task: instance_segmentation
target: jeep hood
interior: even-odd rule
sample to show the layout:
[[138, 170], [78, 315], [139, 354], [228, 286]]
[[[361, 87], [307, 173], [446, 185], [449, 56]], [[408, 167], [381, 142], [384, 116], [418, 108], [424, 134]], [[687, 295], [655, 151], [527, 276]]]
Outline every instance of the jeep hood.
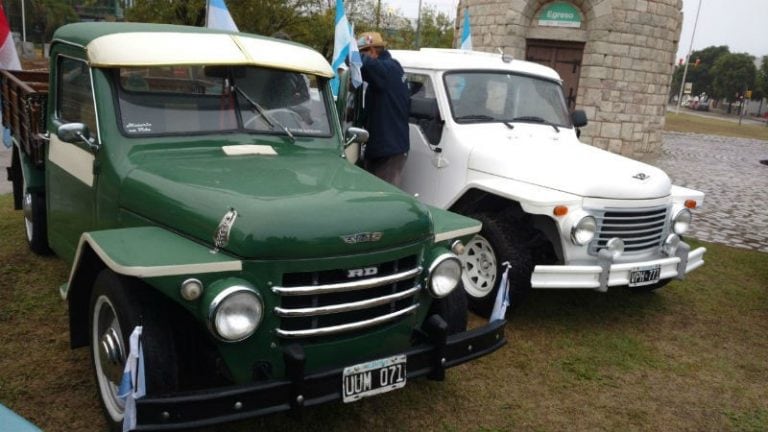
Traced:
[[[222, 218], [229, 209], [234, 208], [238, 216], [231, 230], [229, 243], [224, 249], [243, 258], [258, 259], [294, 259], [336, 256], [384, 249], [426, 239], [432, 235], [432, 226], [427, 208], [406, 194], [363, 171], [331, 152], [298, 149], [278, 156], [226, 156], [220, 148], [180, 151], [143, 151], [141, 156], [132, 156], [136, 167], [128, 174], [121, 189], [120, 203], [122, 208], [170, 229], [209, 244]], [[355, 243], [347, 237], [362, 233]]]
[[[515, 130], [508, 130], [505, 125], [486, 125], [487, 130], [483, 133], [469, 131], [463, 139], [471, 139], [477, 142], [470, 156], [469, 169], [479, 171], [584, 197], [612, 199], [648, 199], [669, 196], [671, 185], [669, 177], [660, 169], [577, 141], [570, 130], [562, 129], [558, 135], [550, 126], [532, 125], [515, 125]], [[478, 140], [477, 136], [483, 136], [483, 140]]]

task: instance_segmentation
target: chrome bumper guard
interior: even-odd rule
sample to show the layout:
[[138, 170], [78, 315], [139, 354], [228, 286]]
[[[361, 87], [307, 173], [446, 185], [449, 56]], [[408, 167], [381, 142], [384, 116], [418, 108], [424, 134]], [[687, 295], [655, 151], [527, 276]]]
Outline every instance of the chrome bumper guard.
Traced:
[[[331, 370], [307, 375], [304, 370], [306, 357], [302, 346], [294, 343], [283, 347], [283, 356], [286, 368], [286, 378], [249, 384], [157, 397], [144, 397], [136, 400], [137, 424], [136, 431], [157, 430], [171, 430], [207, 426], [285, 411], [296, 410], [342, 399], [342, 376], [346, 364]], [[430, 379], [440, 381], [444, 379], [445, 369], [459, 365], [497, 350], [507, 342], [504, 335], [505, 320], [498, 320], [481, 327], [447, 337], [447, 325], [441, 317], [433, 314], [424, 325], [425, 342], [413, 347], [402, 353], [407, 356], [407, 380], [425, 376]]]

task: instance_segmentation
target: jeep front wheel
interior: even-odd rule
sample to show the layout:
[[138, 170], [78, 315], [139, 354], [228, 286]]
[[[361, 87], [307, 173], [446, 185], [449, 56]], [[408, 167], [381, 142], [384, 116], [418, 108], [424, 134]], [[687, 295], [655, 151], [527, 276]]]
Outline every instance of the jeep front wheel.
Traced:
[[504, 217], [503, 213], [477, 213], [470, 216], [482, 222], [482, 230], [466, 245], [464, 253], [460, 257], [464, 266], [462, 280], [468, 298], [469, 308], [479, 315], [488, 318], [492, 312], [503, 274], [506, 268], [502, 263], [509, 262], [510, 268], [508, 276], [510, 308], [514, 308], [519, 304], [530, 289], [530, 281], [533, 265], [530, 249], [525, 245], [527, 237], [521, 229], [508, 222]]

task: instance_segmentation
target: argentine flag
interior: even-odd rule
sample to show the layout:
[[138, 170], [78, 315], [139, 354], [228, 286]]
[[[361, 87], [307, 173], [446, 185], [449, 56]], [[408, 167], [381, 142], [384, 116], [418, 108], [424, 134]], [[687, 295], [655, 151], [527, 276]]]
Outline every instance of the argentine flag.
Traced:
[[334, 49], [332, 60], [332, 65], [334, 76], [331, 85], [334, 96], [337, 96], [339, 88], [338, 70], [348, 57], [349, 58], [351, 79], [354, 87], [358, 87], [362, 82], [362, 78], [360, 70], [362, 66], [362, 62], [356, 41], [353, 34], [353, 30], [347, 19], [344, 8], [343, 0], [337, 0], [336, 6]]
[[464, 20], [460, 42], [460, 49], [472, 51], [472, 40], [470, 26], [470, 17], [469, 12], [467, 7], [464, 14]]
[[144, 362], [143, 350], [141, 342], [143, 326], [136, 326], [130, 336], [129, 341], [129, 351], [122, 379], [119, 387], [117, 391], [117, 396], [124, 401], [125, 405], [123, 424], [123, 432], [134, 430], [137, 424], [136, 400], [146, 396], [146, 388]]
[[509, 293], [509, 285], [508, 274], [511, 267], [510, 262], [506, 261], [501, 265], [506, 268], [502, 277], [489, 321], [490, 322], [497, 320], [504, 319], [506, 315], [506, 311], [510, 304]]
[[224, 0], [208, 0], [207, 7], [207, 14], [206, 27], [214, 29], [234, 31], [235, 32], [239, 32], [238, 28], [229, 12]]

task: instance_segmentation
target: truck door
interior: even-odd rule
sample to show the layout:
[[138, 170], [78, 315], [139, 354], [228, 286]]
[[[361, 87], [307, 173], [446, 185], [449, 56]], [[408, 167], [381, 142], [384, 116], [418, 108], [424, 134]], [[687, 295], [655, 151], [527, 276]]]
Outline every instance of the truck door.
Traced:
[[48, 109], [50, 138], [48, 153], [46, 184], [48, 235], [51, 248], [60, 256], [66, 259], [73, 257], [81, 234], [94, 226], [96, 177], [95, 170], [96, 153], [86, 141], [70, 143], [62, 141], [57, 134], [58, 127], [64, 124], [76, 122], [83, 123], [89, 128], [91, 137], [98, 141], [96, 114], [93, 91], [91, 70], [87, 63], [81, 60], [59, 54], [51, 71], [54, 81], [48, 101], [54, 105]]
[[408, 72], [406, 76], [411, 95], [411, 114], [409, 121], [410, 152], [403, 173], [402, 188], [411, 194], [419, 194], [420, 200], [429, 204], [439, 205], [436, 200], [439, 183], [438, 171], [446, 166], [447, 160], [442, 153], [443, 149], [439, 145], [442, 137], [443, 119], [439, 110], [432, 80], [430, 75]]

